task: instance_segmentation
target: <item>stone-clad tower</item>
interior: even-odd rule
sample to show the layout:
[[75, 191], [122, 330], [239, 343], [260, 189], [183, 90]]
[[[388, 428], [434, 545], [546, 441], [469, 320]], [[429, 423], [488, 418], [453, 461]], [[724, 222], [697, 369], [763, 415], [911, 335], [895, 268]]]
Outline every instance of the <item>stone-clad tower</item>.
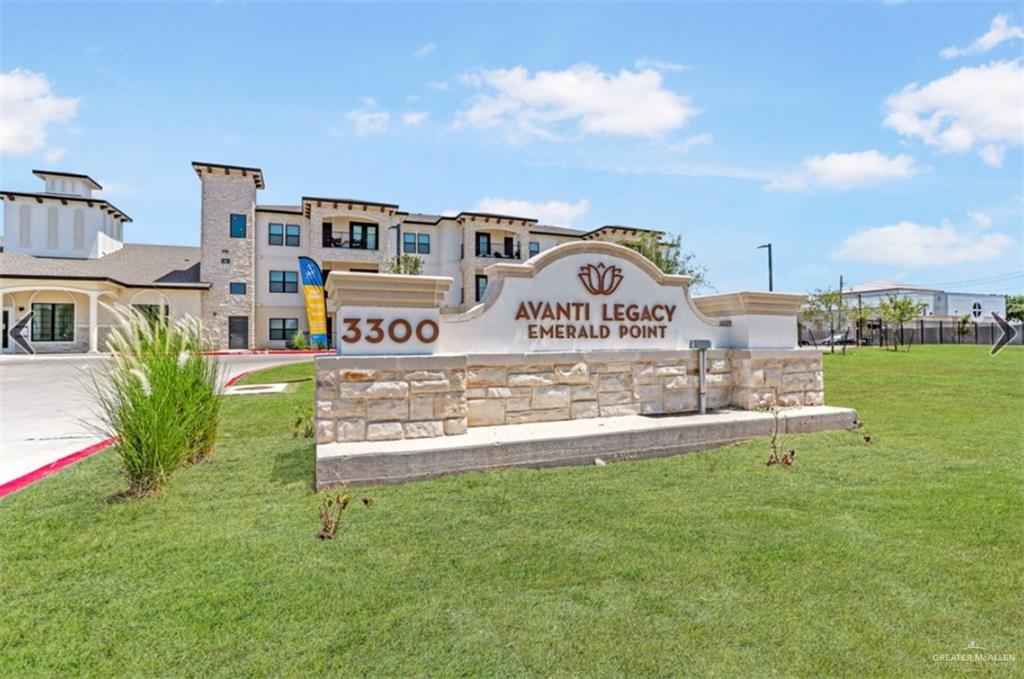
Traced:
[[264, 188], [262, 172], [257, 168], [195, 162], [193, 166], [202, 183], [201, 206], [201, 280], [212, 285], [203, 298], [202, 319], [207, 336], [215, 347], [222, 349], [251, 349], [255, 344], [255, 288], [256, 190]]

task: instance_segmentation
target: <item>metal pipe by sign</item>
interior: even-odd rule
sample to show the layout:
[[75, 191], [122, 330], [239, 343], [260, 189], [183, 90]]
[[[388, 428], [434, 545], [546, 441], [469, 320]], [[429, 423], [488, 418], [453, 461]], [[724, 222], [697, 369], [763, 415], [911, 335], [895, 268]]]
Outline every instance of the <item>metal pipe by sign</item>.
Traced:
[[690, 349], [698, 349], [699, 403], [699, 410], [700, 414], [706, 414], [707, 408], [706, 352], [711, 346], [711, 340], [696, 339], [689, 342]]

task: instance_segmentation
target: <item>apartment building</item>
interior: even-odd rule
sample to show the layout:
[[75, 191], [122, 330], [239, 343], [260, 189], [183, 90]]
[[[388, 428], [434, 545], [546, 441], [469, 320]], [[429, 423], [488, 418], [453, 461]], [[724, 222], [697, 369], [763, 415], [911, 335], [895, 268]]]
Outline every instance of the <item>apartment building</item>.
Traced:
[[[260, 168], [194, 161], [192, 167], [201, 183], [200, 247], [125, 244], [124, 230], [132, 220], [109, 202], [94, 195], [103, 188], [88, 175], [40, 170], [33, 173], [44, 182], [41, 192], [0, 190], [4, 205], [4, 247], [0, 255], [0, 297], [4, 311], [3, 351], [17, 351], [8, 330], [32, 311], [30, 342], [38, 352], [100, 351], [114, 322], [111, 305], [133, 305], [148, 313], [200, 316], [215, 346], [227, 349], [285, 348], [297, 332], [308, 333], [297, 257], [310, 256], [325, 271], [384, 271], [398, 254], [414, 255], [422, 260], [424, 274], [454, 278], [443, 310], [456, 313], [472, 307], [482, 297], [488, 283], [486, 268], [494, 262], [526, 259], [563, 242], [582, 239], [622, 242], [647, 229], [608, 225], [590, 231], [538, 223], [534, 218], [473, 212], [437, 215], [403, 211], [397, 204], [342, 197], [302, 196], [292, 205], [261, 204], [257, 198], [266, 185]], [[334, 319], [328, 316], [329, 336], [333, 337]]]

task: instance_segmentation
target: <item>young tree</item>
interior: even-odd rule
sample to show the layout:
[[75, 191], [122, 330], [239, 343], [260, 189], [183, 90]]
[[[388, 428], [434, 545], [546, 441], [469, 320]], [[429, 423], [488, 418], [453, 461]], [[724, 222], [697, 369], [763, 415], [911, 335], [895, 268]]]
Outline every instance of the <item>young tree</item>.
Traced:
[[1006, 320], [1014, 320], [1024, 322], [1024, 295], [1008, 295], [1006, 298]]
[[662, 240], [660, 232], [644, 232], [635, 237], [621, 242], [622, 245], [634, 250], [653, 262], [663, 273], [687, 275], [692, 277], [691, 290], [699, 290], [711, 287], [707, 277], [707, 270], [705, 266], [696, 264], [696, 258], [693, 252], [683, 251], [681, 235]]
[[809, 325], [819, 328], [829, 327], [830, 342], [833, 354], [834, 352], [836, 330], [841, 329], [845, 336], [846, 324], [850, 318], [851, 308], [850, 303], [842, 296], [838, 290], [817, 289], [809, 295], [808, 300], [801, 312], [801, 318]]
[[[901, 344], [904, 340], [902, 329], [904, 324], [914, 319], [922, 313], [924, 304], [907, 297], [898, 297], [890, 294], [887, 299], [881, 302], [879, 309], [882, 319], [893, 329], [894, 339], [893, 346], [894, 350], [898, 350], [897, 339]], [[900, 331], [897, 336], [897, 328]]]
[[384, 265], [384, 273], [411, 275], [422, 275], [423, 261], [419, 256], [408, 254], [401, 254], [397, 256], [387, 258]]

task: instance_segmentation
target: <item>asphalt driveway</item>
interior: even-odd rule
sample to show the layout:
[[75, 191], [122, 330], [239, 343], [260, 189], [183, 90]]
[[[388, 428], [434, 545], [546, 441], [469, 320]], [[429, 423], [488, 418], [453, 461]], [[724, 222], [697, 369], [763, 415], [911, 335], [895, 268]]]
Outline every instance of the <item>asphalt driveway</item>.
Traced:
[[[63, 355], [65, 356], [0, 357], [0, 485], [100, 441], [103, 437], [90, 429], [93, 409], [87, 392], [93, 375], [101, 375], [107, 358], [103, 356]], [[223, 381], [244, 372], [283, 364], [311, 360], [311, 355], [220, 355]]]

